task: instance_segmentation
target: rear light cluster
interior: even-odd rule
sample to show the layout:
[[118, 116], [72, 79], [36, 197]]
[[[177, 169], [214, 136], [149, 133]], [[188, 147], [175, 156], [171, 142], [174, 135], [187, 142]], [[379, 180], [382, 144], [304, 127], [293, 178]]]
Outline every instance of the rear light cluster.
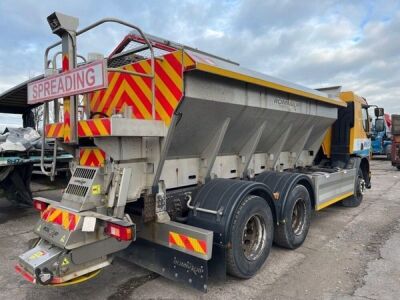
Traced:
[[105, 233], [110, 236], [117, 238], [118, 240], [122, 240], [126, 241], [135, 239], [134, 238], [134, 234], [133, 229], [131, 226], [127, 227], [112, 223], [107, 223], [105, 230]]
[[[134, 226], [124, 226], [108, 222], [107, 223], [105, 229], [105, 233], [108, 235], [117, 239], [127, 241], [134, 240], [135, 236], [134, 231]], [[45, 211], [49, 204], [45, 202], [41, 201], [37, 199], [33, 199], [33, 207], [37, 210], [41, 212]]]
[[33, 207], [37, 210], [41, 212], [42, 212], [47, 208], [49, 204], [36, 199], [34, 199], [33, 202]]

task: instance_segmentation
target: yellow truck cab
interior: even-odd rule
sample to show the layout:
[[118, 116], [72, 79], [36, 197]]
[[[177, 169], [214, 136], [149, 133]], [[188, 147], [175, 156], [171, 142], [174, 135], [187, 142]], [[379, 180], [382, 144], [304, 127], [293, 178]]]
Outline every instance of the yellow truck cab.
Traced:
[[340, 168], [348, 161], [352, 162], [356, 157], [365, 181], [366, 188], [371, 188], [370, 175], [370, 164], [369, 164], [371, 145], [371, 141], [369, 137], [370, 127], [370, 119], [368, 113], [369, 106], [365, 98], [359, 96], [352, 91], [341, 92], [341, 86], [335, 87], [317, 89], [326, 93], [331, 97], [336, 97], [346, 102], [348, 107], [343, 107], [338, 110], [338, 118], [334, 124], [328, 129], [321, 147], [322, 156], [331, 160], [333, 164], [337, 164]]

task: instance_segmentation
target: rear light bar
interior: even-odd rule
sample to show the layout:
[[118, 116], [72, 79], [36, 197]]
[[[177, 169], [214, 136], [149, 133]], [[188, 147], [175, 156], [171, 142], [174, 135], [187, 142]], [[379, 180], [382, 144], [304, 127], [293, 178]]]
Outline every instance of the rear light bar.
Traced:
[[45, 202], [39, 201], [41, 200], [34, 199], [33, 202], [33, 207], [37, 210], [41, 212], [42, 212], [46, 209], [49, 204]]
[[15, 268], [16, 272], [21, 274], [24, 278], [32, 283], [35, 283], [36, 280], [35, 280], [34, 276], [33, 276], [22, 268], [18, 263], [16, 266], [15, 264]]
[[134, 231], [132, 226], [125, 227], [117, 224], [111, 223], [108, 222], [105, 229], [105, 233], [110, 236], [117, 238], [119, 240], [129, 241], [134, 239]]

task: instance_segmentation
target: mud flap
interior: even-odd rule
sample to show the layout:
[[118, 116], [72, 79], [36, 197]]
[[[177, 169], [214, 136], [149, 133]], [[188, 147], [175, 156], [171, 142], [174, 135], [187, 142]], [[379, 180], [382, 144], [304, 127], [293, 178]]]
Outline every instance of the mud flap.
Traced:
[[226, 279], [226, 247], [221, 245], [218, 245], [214, 244], [213, 249], [213, 254], [211, 259], [208, 263], [209, 278], [210, 277], [214, 282], [214, 280], [219, 281], [225, 281]]
[[159, 245], [142, 239], [138, 239], [118, 255], [122, 258], [161, 275], [169, 279], [183, 283], [203, 292], [207, 292], [208, 270], [207, 261], [164, 246]]

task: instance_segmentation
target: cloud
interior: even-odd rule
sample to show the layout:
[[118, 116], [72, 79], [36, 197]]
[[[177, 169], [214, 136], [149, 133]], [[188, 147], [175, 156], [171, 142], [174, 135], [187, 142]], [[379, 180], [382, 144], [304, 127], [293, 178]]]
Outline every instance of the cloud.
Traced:
[[[382, 105], [391, 113], [400, 113], [400, 42], [400, 6], [398, 1], [345, 1], [323, 0], [318, 1], [272, 0], [177, 1], [133, 1], [123, 0], [115, 2], [90, 0], [84, 2], [75, 0], [61, 2], [28, 0], [23, 2], [4, 0], [0, 2], [0, 27], [9, 29], [0, 36], [0, 93], [7, 88], [43, 71], [43, 50], [58, 38], [50, 33], [45, 17], [55, 10], [78, 16], [82, 27], [106, 16], [117, 17], [141, 26], [146, 32], [189, 45], [238, 62], [243, 66], [311, 87], [340, 85], [367, 98], [370, 103]], [[108, 54], [129, 30], [115, 25], [108, 25], [103, 28], [86, 34], [80, 41], [80, 53], [97, 52]]]

